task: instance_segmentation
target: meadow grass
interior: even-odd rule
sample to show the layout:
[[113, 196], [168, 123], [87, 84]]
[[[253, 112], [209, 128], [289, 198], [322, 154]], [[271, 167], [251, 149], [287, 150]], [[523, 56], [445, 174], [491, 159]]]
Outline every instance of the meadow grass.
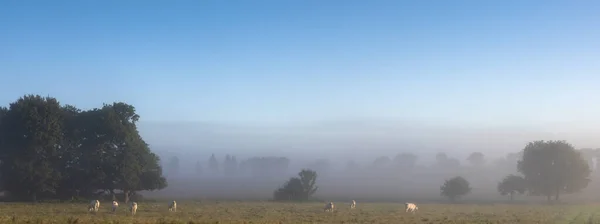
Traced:
[[515, 205], [499, 204], [495, 205], [439, 204], [419, 204], [419, 211], [415, 214], [405, 213], [403, 203], [363, 203], [357, 202], [357, 209], [350, 210], [348, 203], [336, 202], [336, 210], [332, 213], [323, 211], [324, 203], [285, 203], [263, 202], [187, 202], [180, 201], [176, 212], [168, 212], [168, 203], [140, 202], [137, 214], [133, 218], [128, 212], [126, 206], [122, 205], [114, 215], [110, 211], [110, 202], [101, 202], [100, 211], [95, 214], [87, 212], [87, 204], [63, 203], [0, 203], [0, 223], [118, 223], [122, 224], [131, 223], [272, 223], [424, 223], [539, 223], [600, 223], [600, 215], [597, 211], [600, 205]]

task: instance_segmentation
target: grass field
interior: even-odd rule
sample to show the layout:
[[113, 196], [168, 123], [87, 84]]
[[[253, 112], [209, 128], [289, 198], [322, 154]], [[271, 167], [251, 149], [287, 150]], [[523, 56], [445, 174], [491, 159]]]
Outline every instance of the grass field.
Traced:
[[415, 215], [403, 212], [404, 205], [400, 203], [363, 203], [357, 202], [357, 208], [353, 210], [349, 209], [348, 203], [336, 202], [336, 211], [332, 213], [323, 212], [324, 203], [299, 203], [247, 202], [178, 202], [178, 212], [168, 212], [166, 203], [139, 203], [138, 213], [133, 217], [129, 216], [125, 207], [121, 205], [116, 215], [109, 212], [110, 207], [109, 202], [101, 202], [100, 211], [96, 214], [87, 213], [86, 204], [60, 204], [40, 203], [35, 205], [26, 203], [0, 203], [0, 223], [119, 223], [123, 224], [128, 223], [388, 223], [515, 223], [600, 223], [600, 205], [461, 205], [439, 204], [419, 204], [419, 211]]

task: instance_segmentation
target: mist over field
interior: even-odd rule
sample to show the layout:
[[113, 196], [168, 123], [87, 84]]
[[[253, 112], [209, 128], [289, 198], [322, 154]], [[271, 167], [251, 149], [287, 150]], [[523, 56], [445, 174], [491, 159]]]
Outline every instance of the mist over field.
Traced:
[[[144, 196], [162, 198], [181, 198], [233, 200], [271, 200], [274, 191], [302, 169], [316, 170], [318, 174], [315, 198], [323, 200], [397, 201], [446, 201], [440, 194], [440, 186], [446, 180], [456, 176], [462, 176], [470, 182], [473, 191], [462, 199], [469, 201], [492, 202], [505, 202], [508, 198], [499, 194], [497, 188], [498, 183], [509, 174], [519, 175], [516, 164], [526, 143], [540, 139], [551, 140], [566, 140], [578, 148], [592, 148], [600, 142], [593, 137], [593, 132], [574, 131], [566, 133], [555, 133], [534, 128], [487, 128], [455, 127], [366, 121], [368, 122], [332, 122], [320, 124], [288, 126], [243, 126], [210, 124], [194, 122], [140, 122], [139, 131], [160, 158], [169, 186], [161, 191], [143, 192]], [[273, 172], [242, 166], [243, 162], [256, 157], [284, 157], [289, 159], [289, 165], [282, 168], [262, 167]], [[592, 172], [592, 182], [582, 192], [565, 195], [565, 200], [581, 200], [592, 201], [600, 198], [595, 191], [600, 185], [595, 180], [597, 173]], [[236, 170], [225, 173], [224, 162], [227, 155], [236, 157]], [[482, 164], [475, 164], [467, 159], [473, 152], [481, 152], [484, 156]], [[545, 198], [523, 195], [517, 195], [514, 200], [524, 202], [535, 202]], [[218, 162], [219, 170], [210, 170], [209, 159], [213, 154]], [[595, 160], [593, 156], [587, 158], [593, 171], [596, 167]], [[416, 156], [416, 160], [405, 159], [407, 154]]]

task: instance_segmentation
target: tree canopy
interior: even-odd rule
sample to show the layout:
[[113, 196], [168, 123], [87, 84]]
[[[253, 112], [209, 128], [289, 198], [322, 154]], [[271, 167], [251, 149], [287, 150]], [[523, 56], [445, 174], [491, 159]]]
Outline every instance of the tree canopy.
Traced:
[[471, 165], [479, 167], [485, 164], [485, 158], [483, 153], [479, 152], [474, 152], [470, 154], [467, 159]]
[[509, 195], [511, 201], [512, 200], [513, 200], [514, 195], [518, 193], [519, 194], [524, 194], [527, 189], [527, 185], [525, 180], [522, 176], [512, 175], [512, 174], [507, 176], [499, 183], [497, 188], [498, 192], [502, 195]]
[[277, 189], [274, 193], [274, 199], [278, 201], [306, 201], [316, 192], [318, 188], [315, 184], [316, 184], [317, 173], [314, 170], [304, 169], [298, 173], [298, 177], [293, 177], [289, 179], [281, 188]]
[[575, 150], [573, 146], [565, 141], [535, 141], [527, 144], [523, 151], [523, 157], [518, 163], [518, 171], [523, 174], [527, 183], [530, 192], [534, 195], [541, 195], [545, 196], [550, 200], [553, 195], [557, 201], [561, 193], [571, 193], [576, 192], [586, 187], [590, 181], [589, 177], [591, 172], [587, 161], [582, 158], [579, 151]]
[[28, 198], [35, 201], [41, 198], [56, 198], [65, 199], [77, 197], [93, 197], [97, 191], [114, 193], [116, 189], [124, 192], [126, 200], [137, 191], [146, 190], [155, 190], [165, 188], [167, 184], [162, 172], [158, 156], [151, 152], [148, 145], [138, 133], [136, 123], [139, 118], [133, 106], [123, 103], [106, 104], [99, 108], [84, 111], [69, 105], [61, 105], [57, 99], [50, 97], [42, 97], [38, 95], [26, 95], [11, 103], [8, 108], [0, 108], [0, 167], [2, 188], [11, 196], [19, 200]]
[[455, 201], [456, 199], [469, 193], [470, 193], [471, 189], [469, 182], [465, 179], [462, 177], [458, 176], [456, 177], [455, 177], [445, 181], [443, 185], [440, 188], [442, 197], [443, 196], [448, 197], [451, 201]]

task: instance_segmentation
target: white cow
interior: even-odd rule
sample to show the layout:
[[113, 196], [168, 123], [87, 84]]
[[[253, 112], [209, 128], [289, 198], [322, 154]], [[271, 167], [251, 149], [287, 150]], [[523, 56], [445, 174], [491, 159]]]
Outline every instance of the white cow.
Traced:
[[177, 205], [176, 201], [172, 201], [169, 205], [169, 211], [175, 211], [176, 213]]
[[415, 213], [418, 209], [419, 208], [415, 205], [417, 204], [411, 203], [405, 203], [405, 206], [406, 212], [412, 211], [410, 212]]
[[90, 212], [94, 211], [92, 212], [98, 212], [100, 204], [99, 200], [92, 200], [89, 205], [88, 207], [88, 211]]
[[112, 204], [112, 211], [113, 213], [116, 212], [117, 209], [119, 205], [117, 201], [113, 201]]
[[356, 203], [355, 200], [352, 200], [351, 205], [350, 203], [350, 208], [353, 209], [356, 207]]
[[136, 202], [132, 202], [130, 206], [130, 211], [132, 216], [135, 215], [138, 208], [138, 206]]
[[334, 202], [330, 202], [326, 204], [324, 210], [325, 211], [329, 211], [333, 212], [333, 211], [335, 207], [333, 203]]

